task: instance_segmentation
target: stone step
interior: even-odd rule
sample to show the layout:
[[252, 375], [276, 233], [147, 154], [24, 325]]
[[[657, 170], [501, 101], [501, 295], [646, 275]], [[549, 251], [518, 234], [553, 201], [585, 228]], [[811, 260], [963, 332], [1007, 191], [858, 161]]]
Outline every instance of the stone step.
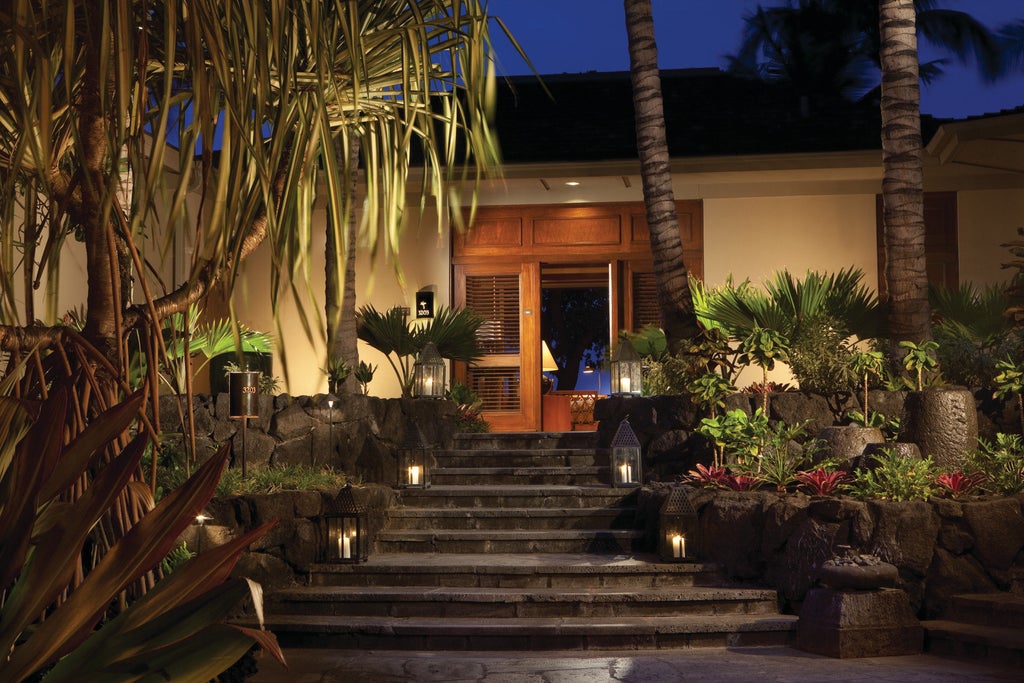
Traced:
[[702, 586], [717, 586], [723, 584], [716, 565], [695, 563], [660, 563], [655, 555], [591, 554], [560, 554], [554, 553], [507, 555], [479, 554], [414, 554], [370, 555], [368, 562], [356, 564], [318, 564], [311, 568], [310, 585], [380, 586], [384, 585], [458, 587], [552, 588], [577, 590], [585, 588], [644, 588]]
[[566, 508], [617, 507], [635, 502], [637, 487], [625, 488], [616, 488], [609, 486], [556, 486], [552, 485], [516, 486], [434, 486], [424, 489], [410, 488], [398, 490], [401, 505], [412, 507], [445, 507], [449, 508], [480, 507], [494, 508], [503, 507], [518, 508], [527, 507]]
[[558, 449], [552, 448], [528, 451], [499, 449], [463, 450], [444, 450], [433, 453], [438, 468], [456, 467], [545, 467], [608, 466], [610, 461], [608, 451], [594, 448], [572, 448]]
[[569, 529], [633, 529], [635, 525], [636, 509], [632, 507], [608, 508], [415, 508], [403, 507], [390, 510], [388, 514], [387, 530], [478, 529], [528, 530]]
[[1024, 594], [1003, 592], [979, 594], [965, 594], [952, 596], [949, 605], [942, 615], [944, 620], [961, 622], [978, 625], [1024, 629]]
[[571, 529], [518, 531], [514, 530], [413, 530], [393, 531], [385, 529], [377, 534], [375, 541], [375, 551], [381, 553], [507, 553], [628, 553], [642, 549], [646, 537], [642, 531], [601, 529], [581, 530]]
[[281, 615], [267, 616], [266, 624], [284, 648], [322, 648], [380, 650], [521, 650], [624, 650], [711, 647], [787, 646], [792, 642], [798, 617], [786, 615], [753, 615], [592, 618], [538, 618], [492, 619], [419, 617], [414, 618]]
[[516, 467], [506, 466], [502, 467], [449, 467], [434, 469], [431, 473], [432, 484], [442, 486], [471, 486], [482, 485], [486, 486], [535, 485], [596, 486], [610, 484], [610, 473], [608, 467], [590, 466], [557, 466], [553, 467], [537, 466]]
[[1020, 670], [1024, 669], [1024, 631], [1017, 627], [1005, 627], [989, 626], [946, 620], [927, 620], [922, 622], [924, 633], [925, 649], [929, 654], [982, 661], [993, 665], [1014, 667]]
[[438, 617], [494, 619], [535, 618], [605, 618], [641, 616], [767, 614], [777, 614], [777, 594], [770, 590], [691, 587], [647, 589], [597, 588], [574, 590], [563, 588], [434, 588], [398, 586], [366, 587], [328, 586], [296, 588], [277, 592], [268, 604], [268, 610], [278, 614], [340, 616]]
[[557, 448], [594, 448], [597, 444], [597, 432], [531, 432], [509, 433], [474, 433], [458, 434], [453, 437], [453, 443], [456, 449], [469, 450], [491, 450], [498, 449], [528, 451]]

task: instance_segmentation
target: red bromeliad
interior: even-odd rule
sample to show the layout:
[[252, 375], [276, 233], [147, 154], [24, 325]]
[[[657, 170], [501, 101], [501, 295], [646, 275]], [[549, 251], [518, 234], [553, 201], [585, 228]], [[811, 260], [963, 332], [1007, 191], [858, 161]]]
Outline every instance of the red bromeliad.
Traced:
[[800, 484], [800, 488], [813, 495], [832, 495], [838, 492], [848, 481], [847, 472], [840, 470], [830, 472], [823, 468], [811, 471], [799, 471], [795, 477]]

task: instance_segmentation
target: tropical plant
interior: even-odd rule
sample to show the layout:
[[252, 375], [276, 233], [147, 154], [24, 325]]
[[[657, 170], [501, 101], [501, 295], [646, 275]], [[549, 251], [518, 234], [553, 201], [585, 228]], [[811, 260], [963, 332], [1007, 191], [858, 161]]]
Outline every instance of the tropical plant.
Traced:
[[721, 466], [725, 463], [743, 463], [758, 454], [769, 431], [767, 414], [757, 408], [751, 416], [741, 409], [734, 409], [713, 418], [703, 418], [696, 431], [713, 441], [715, 453], [715, 466]]
[[[884, 354], [880, 351], [859, 351], [852, 356], [851, 369], [859, 381], [862, 392], [862, 416], [868, 417], [872, 416], [869, 406], [869, 387], [871, 376], [881, 377], [885, 366]], [[869, 426], [866, 419], [863, 420], [864, 426]]]
[[962, 283], [959, 288], [933, 287], [930, 291], [930, 300], [933, 313], [932, 335], [939, 345], [936, 354], [946, 380], [952, 383], [970, 387], [985, 386], [997, 372], [995, 365], [1000, 358], [1007, 356], [1018, 357], [1023, 349], [1021, 335], [1014, 331], [1013, 320], [1004, 313], [1012, 304], [1005, 285], [992, 285], [979, 289], [969, 283]]
[[802, 279], [797, 279], [787, 270], [778, 272], [764, 284], [764, 290], [754, 288], [748, 280], [736, 285], [730, 280], [722, 287], [706, 291], [700, 290], [694, 303], [701, 321], [727, 331], [731, 338], [738, 342], [750, 336], [756, 327], [776, 331], [787, 340], [787, 355], [792, 359], [794, 349], [798, 349], [798, 361], [790, 365], [802, 385], [844, 385], [843, 378], [836, 368], [843, 369], [848, 362], [847, 338], [854, 336], [864, 340], [878, 335], [879, 311], [877, 299], [862, 283], [863, 272], [855, 267], [830, 274], [808, 271]]
[[724, 482], [728, 476], [728, 472], [726, 468], [715, 465], [707, 466], [697, 462], [695, 470], [690, 470], [683, 480], [694, 485], [705, 488], [729, 488]]
[[764, 484], [764, 480], [759, 476], [744, 474], [737, 474], [729, 473], [724, 477], [723, 482], [725, 488], [737, 491], [751, 491], [759, 489]]
[[[777, 330], [762, 328], [755, 323], [754, 327], [749, 334], [741, 340], [738, 362], [745, 365], [754, 364], [761, 368], [763, 384], [767, 384], [768, 372], [774, 369], [776, 360], [783, 362], [789, 361], [789, 351], [788, 340], [785, 335]], [[761, 410], [767, 414], [768, 394], [763, 392]]]
[[997, 433], [993, 441], [979, 439], [979, 448], [969, 454], [964, 466], [970, 471], [977, 472], [984, 476], [983, 487], [993, 493], [1004, 495], [1011, 495], [1024, 491], [1024, 437], [1018, 434]]
[[371, 305], [365, 305], [357, 311], [358, 332], [359, 338], [384, 354], [399, 380], [403, 396], [411, 396], [413, 380], [413, 367], [416, 355], [431, 341], [441, 357], [456, 361], [471, 363], [482, 356], [476, 333], [485, 320], [468, 309], [457, 309], [440, 306], [434, 317], [425, 321], [407, 321], [407, 309], [395, 306], [382, 314]]
[[690, 342], [701, 337], [701, 328], [697, 320], [689, 287], [689, 275], [684, 261], [682, 243], [672, 187], [672, 174], [668, 162], [669, 157], [651, 0], [625, 0], [624, 4], [640, 171], [660, 312], [671, 355], [680, 356]]
[[368, 395], [368, 386], [372, 379], [377, 369], [377, 365], [367, 363], [361, 360], [353, 373], [354, 377], [359, 383], [363, 395]]
[[933, 371], [938, 368], [938, 362], [934, 355], [938, 347], [937, 342], [930, 340], [917, 344], [911, 341], [899, 341], [898, 346], [906, 351], [902, 361], [905, 369], [913, 374], [917, 391], [923, 391], [924, 385], [924, 373]]
[[849, 480], [848, 474], [842, 470], [831, 470], [826, 467], [818, 467], [817, 469], [806, 471], [802, 470], [797, 472], [795, 477], [800, 489], [812, 495], [824, 496], [836, 494], [844, 490]]
[[322, 371], [327, 375], [328, 381], [328, 389], [331, 394], [338, 394], [341, 388], [341, 384], [352, 372], [344, 358], [339, 356], [328, 359], [327, 367]]
[[784, 491], [796, 481], [796, 474], [804, 467], [812, 462], [823, 447], [818, 441], [813, 440], [801, 445], [797, 442], [806, 435], [807, 422], [789, 426], [780, 421], [773, 426], [768, 426], [764, 431], [759, 449], [755, 457], [749, 458], [737, 463], [734, 468], [737, 472], [758, 478], [764, 483], [772, 485], [780, 492]]
[[[226, 668], [257, 642], [284, 661], [272, 635], [268, 632], [227, 625], [226, 620], [242, 598], [251, 595], [259, 609], [259, 595], [246, 580], [228, 578], [241, 552], [270, 528], [271, 523], [184, 562], [154, 585], [154, 569], [172, 552], [180, 535], [210, 498], [230, 451], [227, 446], [201, 466], [186, 483], [155, 504], [147, 488], [133, 480], [150, 437], [145, 431], [128, 439], [129, 429], [145, 399], [141, 392], [104, 411], [68, 442], [61, 428], [76, 411], [69, 384], [56, 384], [45, 400], [37, 402], [8, 398], [13, 383], [6, 381], [0, 404], [0, 432], [3, 457], [0, 461], [0, 489], [7, 492], [0, 503], [0, 583], [7, 590], [0, 614], [0, 645], [7, 654], [0, 662], [0, 679], [17, 682], [46, 671], [46, 681], [121, 680], [127, 670], [138, 680], [150, 676], [164, 680], [208, 680]], [[146, 510], [136, 522], [105, 546], [99, 538], [116, 530], [110, 515], [124, 503]], [[131, 589], [141, 581], [150, 588], [143, 596]], [[82, 560], [94, 558], [82, 570]]]
[[984, 475], [979, 473], [966, 474], [962, 471], [955, 471], [950, 473], [942, 473], [937, 477], [935, 481], [942, 491], [955, 498], [969, 493], [978, 487], [985, 479]]
[[994, 397], [1005, 398], [1013, 397], [1016, 403], [1021, 433], [1024, 434], [1024, 361], [1015, 362], [1008, 358], [997, 363], [995, 368], [1000, 372], [992, 379], [997, 387], [994, 393]]
[[489, 431], [490, 426], [481, 414], [482, 402], [477, 393], [461, 382], [454, 382], [445, 396], [456, 404], [456, 432], [483, 433]]
[[712, 419], [717, 418], [717, 409], [725, 407], [725, 398], [736, 392], [736, 387], [718, 372], [707, 372], [687, 385], [687, 390], [691, 395], [691, 400], [707, 410]]
[[899, 501], [926, 500], [935, 493], [937, 472], [933, 461], [929, 458], [918, 459], [905, 457], [896, 449], [891, 447], [882, 447], [873, 457], [875, 464], [872, 468], [859, 468], [854, 471], [849, 489], [857, 497]]

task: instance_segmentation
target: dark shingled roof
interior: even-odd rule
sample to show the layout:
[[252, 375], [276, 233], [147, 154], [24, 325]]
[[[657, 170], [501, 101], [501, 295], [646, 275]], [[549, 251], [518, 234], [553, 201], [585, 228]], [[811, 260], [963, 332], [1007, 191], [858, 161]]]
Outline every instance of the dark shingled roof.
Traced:
[[[787, 85], [740, 78], [712, 68], [663, 71], [661, 75], [670, 156], [675, 157], [880, 150], [880, 116], [877, 102], [852, 103], [843, 99], [801, 98]], [[637, 158], [631, 85], [628, 72], [596, 73], [541, 76], [543, 87], [536, 77], [511, 77], [499, 85], [496, 121], [505, 163], [620, 160]], [[924, 139], [929, 140], [938, 124], [929, 117], [923, 117]]]

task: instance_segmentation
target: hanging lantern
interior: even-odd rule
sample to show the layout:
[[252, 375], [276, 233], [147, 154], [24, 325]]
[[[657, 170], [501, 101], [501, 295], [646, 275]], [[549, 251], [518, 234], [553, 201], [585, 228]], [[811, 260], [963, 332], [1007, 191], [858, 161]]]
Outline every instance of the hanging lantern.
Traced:
[[672, 488], [661, 507], [659, 515], [659, 526], [660, 534], [658, 552], [662, 560], [669, 562], [694, 561], [696, 557], [698, 534], [698, 517], [686, 487], [678, 486]]
[[350, 484], [346, 485], [333, 500], [326, 503], [324, 513], [321, 519], [321, 537], [323, 541], [321, 549], [321, 560], [326, 563], [351, 563], [366, 562], [369, 547], [367, 515], [365, 507], [357, 502]]
[[417, 425], [413, 424], [406, 432], [406, 438], [400, 450], [399, 456], [398, 487], [403, 488], [428, 488], [430, 484], [428, 462], [428, 447], [421, 431]]
[[610, 362], [611, 395], [642, 395], [642, 364], [640, 356], [628, 339], [623, 339], [616, 350]]
[[438, 352], [436, 345], [432, 342], [428, 342], [418, 355], [413, 367], [413, 396], [421, 398], [443, 398], [445, 389], [445, 374], [446, 370], [444, 362]]
[[612, 441], [611, 449], [612, 482], [615, 487], [638, 486], [642, 480], [642, 474], [641, 445], [628, 420], [624, 419], [620, 424]]

